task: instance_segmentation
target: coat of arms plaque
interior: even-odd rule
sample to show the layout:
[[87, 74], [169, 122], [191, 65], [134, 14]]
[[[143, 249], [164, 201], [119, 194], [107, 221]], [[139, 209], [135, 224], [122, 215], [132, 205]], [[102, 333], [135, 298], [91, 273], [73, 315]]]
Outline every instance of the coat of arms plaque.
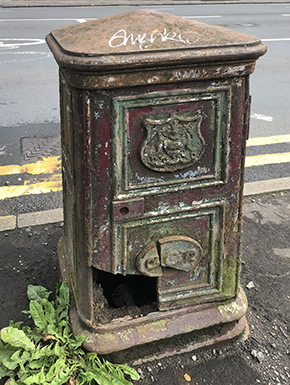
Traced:
[[200, 129], [203, 117], [199, 114], [195, 113], [194, 115], [183, 114], [175, 115], [159, 119], [147, 118], [143, 121], [147, 131], [147, 136], [141, 147], [141, 159], [145, 166], [153, 170], [161, 172], [171, 172], [182, 169], [197, 162], [204, 152], [205, 141], [201, 134]]

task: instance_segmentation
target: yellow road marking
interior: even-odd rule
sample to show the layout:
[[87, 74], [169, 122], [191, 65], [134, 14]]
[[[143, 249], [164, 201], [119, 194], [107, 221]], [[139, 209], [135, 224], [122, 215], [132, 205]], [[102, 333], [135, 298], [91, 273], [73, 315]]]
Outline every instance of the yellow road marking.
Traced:
[[40, 194], [61, 191], [62, 189], [62, 178], [61, 174], [52, 176], [52, 178], [48, 178], [44, 181], [37, 183], [27, 184], [27, 180], [24, 185], [10, 186], [6, 186], [0, 187], [0, 200], [4, 200], [2, 199], [17, 197], [25, 195]]
[[[44, 173], [51, 173], [60, 170], [61, 166], [61, 161], [60, 157], [56, 156], [57, 157], [49, 157], [45, 158], [44, 157], [42, 161], [38, 161], [34, 163], [29, 163], [22, 166], [18, 165], [14, 165], [0, 166], [0, 176], [6, 175], [10, 175], [24, 173], [28, 173], [34, 175]], [[288, 135], [283, 135], [271, 136], [265, 137], [251, 138], [247, 140], [247, 147], [264, 145], [280, 143], [286, 143], [290, 142], [290, 134]]]
[[[24, 185], [10, 186], [6, 186], [0, 187], [0, 200], [25, 195], [46, 193], [60, 191], [62, 190], [62, 185], [61, 174], [54, 174], [53, 176], [45, 179], [44, 181], [36, 183], [24, 181]], [[49, 157], [37, 162], [26, 164], [22, 166], [16, 165], [0, 166], [0, 176], [26, 173], [34, 175], [57, 172], [61, 169], [61, 161], [60, 157]], [[285, 152], [287, 153], [268, 154], [246, 157], [245, 166], [248, 167], [290, 162], [290, 152]], [[290, 143], [290, 135], [277, 135], [275, 136], [261, 137], [248, 139], [247, 143], [247, 147], [255, 146], [259, 146], [280, 143]]]
[[245, 167], [259, 166], [263, 165], [272, 164], [285, 163], [290, 162], [290, 152], [285, 152], [287, 153], [266, 154], [262, 155], [252, 156], [246, 157], [245, 162]]
[[263, 137], [251, 138], [247, 140], [247, 147], [253, 146], [257, 146], [273, 144], [282, 143], [286, 143], [290, 142], [290, 134], [288, 135], [283, 135], [271, 136]]
[[35, 163], [29, 163], [22, 166], [18, 165], [13, 165], [1, 166], [0, 169], [0, 175], [10, 175], [23, 173], [27, 173], [35, 175], [36, 174], [47, 173], [51, 173], [60, 169], [61, 167], [61, 161], [60, 157], [55, 156], [57, 157], [51, 157], [45, 158], [44, 157], [42, 161], [38, 161]]

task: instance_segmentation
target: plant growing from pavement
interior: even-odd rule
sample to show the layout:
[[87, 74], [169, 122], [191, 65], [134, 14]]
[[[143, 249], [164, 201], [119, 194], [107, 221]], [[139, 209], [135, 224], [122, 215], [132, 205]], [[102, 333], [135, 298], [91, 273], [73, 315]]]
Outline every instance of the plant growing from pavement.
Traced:
[[32, 330], [28, 325], [21, 328], [21, 322], [15, 323], [11, 321], [9, 326], [1, 329], [0, 352], [0, 378], [8, 378], [5, 384], [32, 385], [60, 385], [64, 384], [73, 385], [91, 384], [108, 385], [128, 385], [132, 383], [126, 379], [125, 374], [133, 380], [139, 380], [139, 375], [134, 369], [124, 365], [113, 364], [105, 360], [100, 360], [96, 353], [85, 351], [81, 346], [87, 337], [73, 335], [69, 318], [69, 287], [63, 282], [57, 286], [55, 302], [48, 300], [50, 293], [47, 289], [41, 286], [28, 285], [27, 295], [30, 302], [30, 310], [23, 312], [32, 316], [35, 326]]

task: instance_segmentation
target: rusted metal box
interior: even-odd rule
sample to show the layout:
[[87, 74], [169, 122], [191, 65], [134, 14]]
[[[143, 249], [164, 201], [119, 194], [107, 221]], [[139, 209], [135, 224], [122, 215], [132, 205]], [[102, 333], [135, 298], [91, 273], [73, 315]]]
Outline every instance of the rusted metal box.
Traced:
[[[65, 230], [58, 250], [64, 279], [68, 280], [75, 297], [75, 307], [71, 316], [74, 332], [87, 335], [86, 348], [104, 354], [199, 329], [206, 336], [207, 329], [220, 324], [219, 333], [195, 342], [197, 347], [233, 337], [242, 333], [246, 327], [247, 299], [239, 284], [241, 245], [241, 214], [245, 149], [249, 126], [249, 76], [254, 70], [256, 60], [266, 52], [266, 47], [258, 38], [221, 28], [150, 10], [139, 10], [54, 30], [46, 38], [60, 68], [60, 90]], [[137, 286], [145, 291], [153, 287], [156, 310], [142, 316], [125, 316], [101, 325], [94, 317], [94, 277], [106, 272], [105, 283], [116, 276], [137, 277]]]

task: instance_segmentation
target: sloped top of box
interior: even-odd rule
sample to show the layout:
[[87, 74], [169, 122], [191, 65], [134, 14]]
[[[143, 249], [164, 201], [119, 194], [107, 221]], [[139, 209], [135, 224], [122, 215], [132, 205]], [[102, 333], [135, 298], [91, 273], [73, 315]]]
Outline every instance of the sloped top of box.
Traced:
[[138, 10], [61, 28], [52, 31], [47, 37], [47, 41], [57, 61], [65, 66], [73, 65], [90, 66], [108, 66], [119, 65], [129, 67], [146, 63], [148, 66], [168, 62], [178, 62], [190, 59], [195, 62], [211, 61], [236, 59], [235, 56], [246, 56], [250, 59], [259, 57], [266, 51], [266, 47], [259, 38], [219, 27], [209, 25], [184, 18], [151, 10]]

